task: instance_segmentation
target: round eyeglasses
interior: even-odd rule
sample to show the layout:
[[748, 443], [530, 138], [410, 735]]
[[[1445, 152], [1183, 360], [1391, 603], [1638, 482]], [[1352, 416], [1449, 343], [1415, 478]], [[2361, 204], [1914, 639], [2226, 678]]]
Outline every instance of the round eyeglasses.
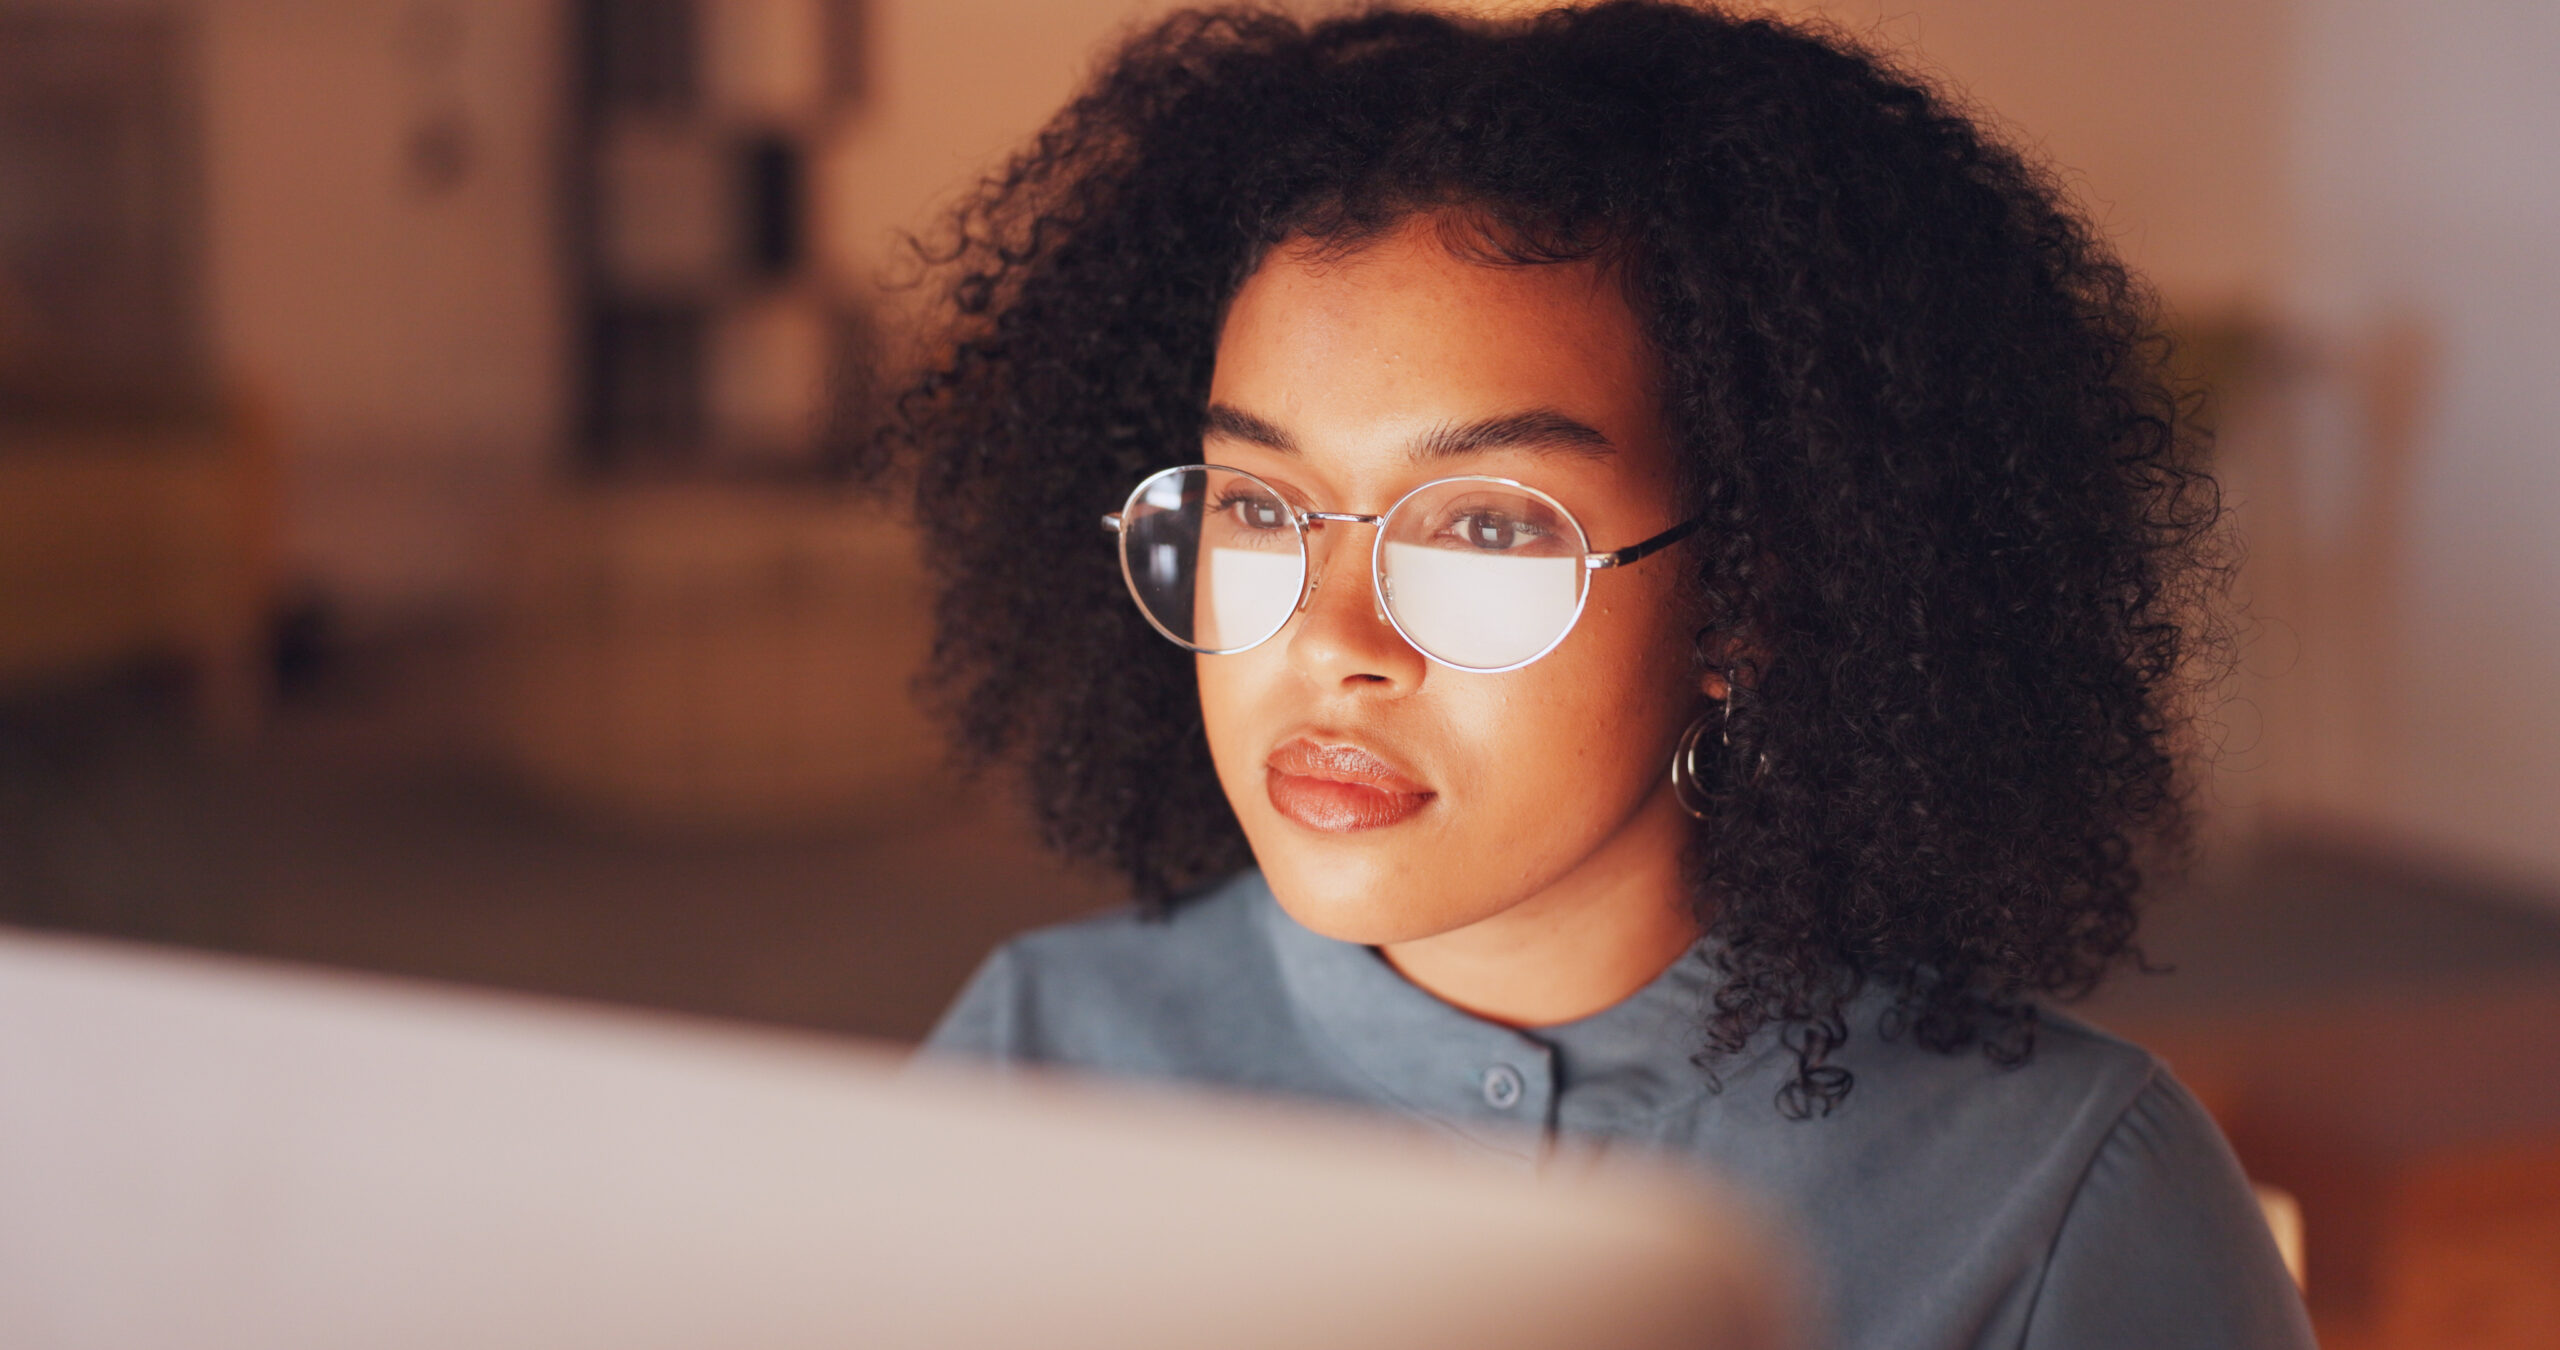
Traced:
[[1556, 648], [1579, 619], [1592, 573], [1634, 563], [1687, 537], [1701, 522], [1692, 519], [1625, 549], [1594, 553], [1572, 513], [1550, 495], [1512, 480], [1482, 476], [1451, 477], [1422, 484], [1379, 515], [1299, 509], [1264, 479], [1219, 465], [1189, 465], [1162, 470], [1141, 481], [1120, 511], [1103, 517], [1103, 526], [1118, 533], [1123, 574], [1141, 612], [1161, 634], [1194, 653], [1233, 654], [1255, 647], [1281, 632], [1309, 595], [1309, 534], [1333, 523], [1374, 525], [1370, 567], [1380, 612], [1403, 638], [1433, 661], [1471, 673], [1518, 670]]

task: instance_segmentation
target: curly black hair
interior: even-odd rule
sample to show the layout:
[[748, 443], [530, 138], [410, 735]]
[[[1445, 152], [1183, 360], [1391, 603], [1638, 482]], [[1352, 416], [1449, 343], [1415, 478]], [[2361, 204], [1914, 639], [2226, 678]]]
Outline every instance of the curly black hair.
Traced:
[[1211, 767], [1189, 654], [1158, 638], [1129, 601], [1097, 519], [1149, 471], [1196, 458], [1222, 313], [1244, 278], [1283, 239], [1351, 249], [1421, 212], [1500, 265], [1604, 258], [1621, 279], [1659, 356], [1682, 490], [1709, 527], [1683, 557], [1709, 617], [1700, 650], [1738, 665], [1719, 809], [1696, 826], [1689, 872], [1725, 974], [1704, 1028], [1704, 1070], [1773, 1024], [1798, 1063], [1778, 1102], [1790, 1115], [1825, 1114], [1846, 1094], [1847, 1003], [1873, 985], [1892, 994], [1879, 1033], [2016, 1063], [2032, 1051], [2038, 997], [2083, 995], [2133, 949], [2143, 868], [2175, 853], [2186, 820], [2174, 716], [2191, 637], [2182, 625], [2220, 510], [2186, 403], [2166, 379], [2156, 303], [2067, 204], [2052, 176], [1994, 138], [1932, 84], [1838, 33], [1692, 6], [1628, 0], [1501, 22], [1382, 10], [1312, 22], [1245, 8], [1177, 13], [1130, 37], [1074, 100], [919, 247], [944, 280], [951, 329], [864, 461], [863, 473], [911, 487], [940, 596], [930, 681], [973, 763], [1017, 762], [1052, 846], [1118, 867], [1155, 911], [1252, 860]]

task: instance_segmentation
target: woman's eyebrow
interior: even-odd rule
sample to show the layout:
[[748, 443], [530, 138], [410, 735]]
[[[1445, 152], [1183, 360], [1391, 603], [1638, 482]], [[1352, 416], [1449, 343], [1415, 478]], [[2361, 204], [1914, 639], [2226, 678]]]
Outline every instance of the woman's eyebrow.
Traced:
[[1539, 409], [1436, 428], [1414, 444], [1416, 458], [1436, 458], [1494, 449], [1518, 448], [1561, 451], [1592, 456], [1607, 455], [1616, 448], [1609, 438], [1595, 427], [1553, 409]]
[[1272, 423], [1226, 404], [1212, 403], [1206, 411], [1204, 436], [1223, 436], [1261, 446], [1282, 453], [1297, 454], [1298, 448], [1293, 438]]
[[[1597, 428], [1553, 409], [1538, 409], [1435, 428], [1413, 444], [1415, 458], [1438, 458], [1495, 449], [1557, 450], [1587, 455], [1605, 455], [1615, 450], [1614, 443]], [[1295, 439], [1273, 423], [1230, 405], [1215, 402], [1207, 408], [1203, 435], [1228, 437], [1287, 454], [1299, 453]]]

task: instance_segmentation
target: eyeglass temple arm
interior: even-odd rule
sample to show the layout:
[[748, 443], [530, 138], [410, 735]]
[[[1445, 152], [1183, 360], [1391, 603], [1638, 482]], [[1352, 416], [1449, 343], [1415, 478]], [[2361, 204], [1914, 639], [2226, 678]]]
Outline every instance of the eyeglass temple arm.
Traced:
[[1586, 569], [1594, 571], [1630, 565], [1681, 541], [1696, 531], [1704, 523], [1702, 517], [1686, 521], [1638, 543], [1612, 552], [1587, 554], [1583, 559]]

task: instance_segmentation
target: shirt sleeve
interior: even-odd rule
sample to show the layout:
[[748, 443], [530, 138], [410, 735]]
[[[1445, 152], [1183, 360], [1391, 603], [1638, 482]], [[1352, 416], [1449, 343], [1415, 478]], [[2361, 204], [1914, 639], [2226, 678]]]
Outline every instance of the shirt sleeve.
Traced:
[[2154, 1347], [2316, 1350], [2308, 1318], [2246, 1178], [2210, 1116], [2171, 1076], [2161, 1070], [2132, 1102], [2094, 1156], [2056, 1236], [2022, 1343], [2023, 1350], [2131, 1350]]

